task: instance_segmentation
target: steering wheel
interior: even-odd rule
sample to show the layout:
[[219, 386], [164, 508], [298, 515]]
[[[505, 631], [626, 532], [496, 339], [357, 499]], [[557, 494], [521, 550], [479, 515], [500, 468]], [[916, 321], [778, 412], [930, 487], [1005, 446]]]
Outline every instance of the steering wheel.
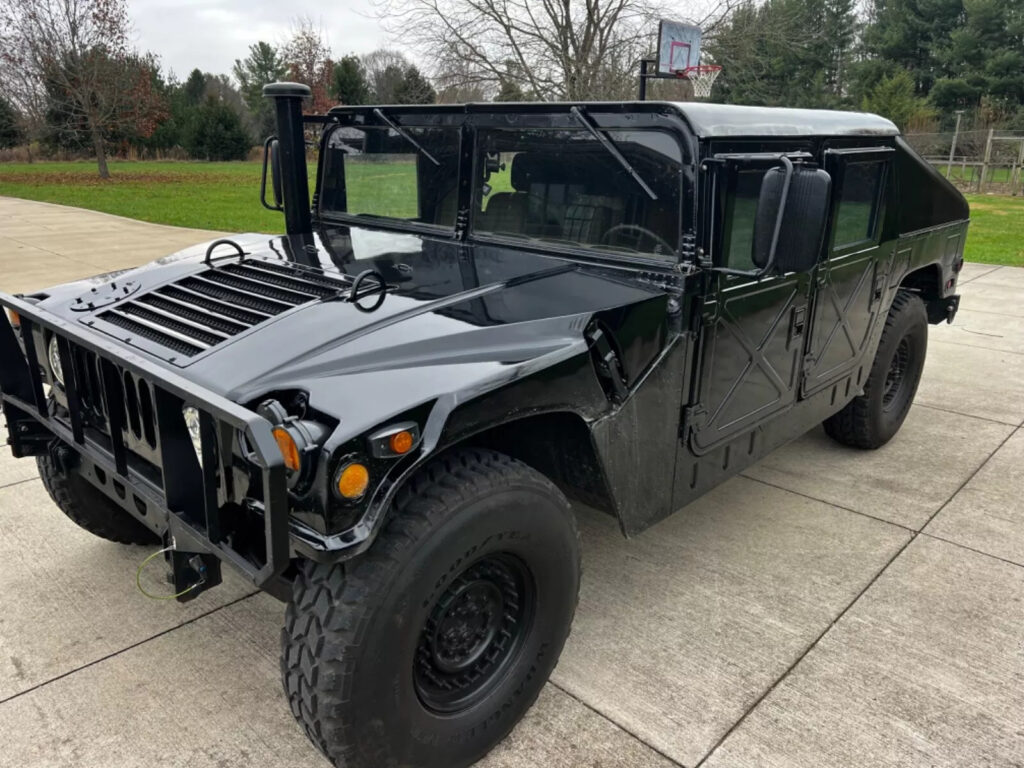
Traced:
[[665, 248], [666, 252], [671, 255], [676, 250], [665, 240], [654, 232], [642, 226], [634, 224], [622, 223], [611, 227], [601, 236], [601, 244], [611, 244], [610, 241], [613, 236], [620, 233], [628, 233], [633, 236], [638, 247], [644, 237]]

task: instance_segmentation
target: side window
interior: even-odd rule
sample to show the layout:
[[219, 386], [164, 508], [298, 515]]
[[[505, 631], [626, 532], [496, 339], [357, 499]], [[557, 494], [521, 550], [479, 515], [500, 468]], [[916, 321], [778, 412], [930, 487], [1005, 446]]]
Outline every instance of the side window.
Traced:
[[885, 161], [871, 160], [873, 161], [851, 161], [846, 163], [842, 171], [842, 180], [837, 200], [833, 240], [833, 250], [839, 250], [860, 243], [874, 241], [877, 236], [880, 208], [881, 191], [886, 165]]
[[732, 167], [728, 172], [723, 210], [723, 248], [724, 257], [721, 265], [732, 269], [751, 270], [757, 268], [752, 259], [754, 223], [761, 186], [767, 168]]

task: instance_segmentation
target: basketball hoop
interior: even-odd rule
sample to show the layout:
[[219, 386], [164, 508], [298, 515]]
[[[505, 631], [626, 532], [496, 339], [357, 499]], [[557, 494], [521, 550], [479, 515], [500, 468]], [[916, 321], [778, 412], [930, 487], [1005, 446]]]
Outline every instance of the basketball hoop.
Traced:
[[676, 73], [678, 77], [687, 79], [691, 81], [695, 98], [704, 99], [710, 97], [713, 85], [723, 67], [716, 65], [700, 65], [685, 68]]

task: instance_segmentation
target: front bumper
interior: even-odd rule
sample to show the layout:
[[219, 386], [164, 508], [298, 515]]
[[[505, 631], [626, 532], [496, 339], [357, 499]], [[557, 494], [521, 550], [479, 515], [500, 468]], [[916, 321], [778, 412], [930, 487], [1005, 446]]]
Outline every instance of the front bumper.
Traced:
[[[218, 569], [216, 574], [183, 596], [188, 600], [219, 581], [219, 561], [227, 562], [256, 587], [283, 597], [287, 586], [281, 577], [291, 561], [292, 549], [288, 490], [283, 459], [271, 433], [272, 425], [263, 417], [131, 352], [93, 331], [83, 329], [25, 300], [0, 293], [0, 304], [20, 315], [22, 345], [6, 313], [0, 313], [0, 399], [8, 425], [10, 446], [15, 457], [38, 455], [52, 449], [55, 441], [77, 462], [81, 474], [120, 506], [176, 549], [169, 557], [175, 579], [186, 579], [192, 570], [184, 565], [195, 554]], [[131, 448], [133, 428], [131, 407], [121, 407], [136, 386], [147, 389], [152, 429], [143, 437], [150, 442], [150, 461], [142, 461]], [[41, 357], [51, 337], [56, 337], [64, 370], [66, 411], [58, 415], [55, 402], [45, 394]], [[203, 462], [198, 462], [181, 413], [185, 404], [200, 410]], [[93, 429], [83, 400], [89, 396], [103, 404], [107, 429]], [[239, 530], [239, 522], [262, 520], [262, 531]], [[192, 584], [176, 584], [176, 592]]]

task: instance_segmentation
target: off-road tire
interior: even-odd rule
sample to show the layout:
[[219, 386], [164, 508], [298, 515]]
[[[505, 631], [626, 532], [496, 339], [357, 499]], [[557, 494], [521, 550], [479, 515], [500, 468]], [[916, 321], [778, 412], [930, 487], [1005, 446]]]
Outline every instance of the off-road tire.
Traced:
[[85, 530], [101, 538], [124, 544], [152, 545], [160, 543], [160, 537], [119, 507], [88, 482], [73, 471], [65, 474], [48, 454], [37, 457], [38, 470], [44, 486], [55, 503], [72, 521]]
[[[548, 479], [520, 462], [488, 449], [462, 449], [443, 456], [427, 466], [401, 488], [386, 525], [368, 552], [344, 564], [327, 565], [306, 561], [300, 565], [282, 633], [281, 679], [293, 713], [313, 743], [336, 765], [351, 768], [414, 766], [421, 768], [461, 768], [477, 761], [509, 732], [535, 700], [554, 667], [569, 631], [578, 599], [580, 556], [579, 534], [568, 501]], [[495, 642], [514, 649], [465, 708], [442, 712], [434, 708], [433, 692], [425, 660], [446, 659], [437, 645], [451, 638], [443, 629], [462, 629], [460, 613], [450, 613], [470, 593], [481, 570], [503, 560], [525, 564], [539, 600], [533, 601], [531, 618], [516, 627], [518, 641], [478, 640], [473, 649], [487, 648], [475, 664], [489, 664]], [[525, 600], [500, 602], [503, 621], [530, 601]]]
[[908, 413], [918, 387], [927, 351], [928, 322], [926, 310], [920, 298], [911, 292], [899, 291], [888, 313], [874, 361], [862, 394], [851, 401], [840, 411], [824, 421], [824, 429], [829, 436], [841, 444], [862, 449], [875, 449], [885, 444], [898, 432]]

